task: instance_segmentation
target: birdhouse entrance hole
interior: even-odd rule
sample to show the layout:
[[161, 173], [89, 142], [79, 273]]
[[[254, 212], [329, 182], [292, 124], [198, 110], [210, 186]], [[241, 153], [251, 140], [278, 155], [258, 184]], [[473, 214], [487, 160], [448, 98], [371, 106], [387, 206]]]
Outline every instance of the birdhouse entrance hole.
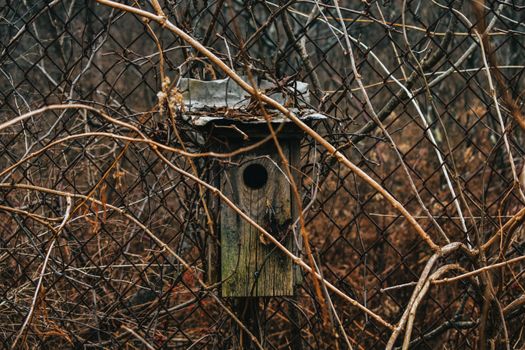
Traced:
[[246, 186], [252, 189], [260, 189], [266, 185], [268, 178], [268, 173], [266, 169], [263, 165], [256, 163], [248, 165], [244, 170], [243, 175], [243, 181]]

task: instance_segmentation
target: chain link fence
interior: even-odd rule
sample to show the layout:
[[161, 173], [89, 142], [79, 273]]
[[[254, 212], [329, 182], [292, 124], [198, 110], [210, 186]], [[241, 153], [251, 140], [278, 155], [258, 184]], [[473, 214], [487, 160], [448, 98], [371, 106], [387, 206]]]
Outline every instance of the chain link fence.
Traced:
[[[5, 348], [78, 348], [221, 349], [250, 348], [281, 349], [380, 349], [384, 348], [455, 349], [522, 348], [525, 298], [523, 282], [525, 180], [523, 94], [525, 11], [518, 1], [401, 1], [195, 0], [135, 1], [119, 2], [86, 0], [0, 1], [0, 317], [0, 343]], [[221, 280], [212, 281], [207, 273], [216, 267], [208, 256], [219, 243], [217, 232], [218, 207], [210, 205], [216, 197], [213, 168], [227, 164], [231, 158], [196, 155], [210, 150], [186, 117], [181, 78], [213, 80], [229, 77], [217, 59], [255, 87], [269, 81], [273, 88], [260, 91], [264, 96], [276, 91], [284, 95], [284, 108], [294, 107], [290, 88], [303, 81], [310, 86], [306, 108], [326, 116], [312, 126], [319, 135], [309, 133], [302, 139], [297, 174], [304, 224], [298, 229], [309, 242], [296, 252], [302, 276], [293, 296], [246, 299], [221, 297]], [[258, 94], [242, 113], [261, 116]], [[177, 33], [177, 29], [192, 36], [194, 42]], [[265, 102], [270, 113], [277, 107]], [[316, 278], [305, 266], [319, 273]]]

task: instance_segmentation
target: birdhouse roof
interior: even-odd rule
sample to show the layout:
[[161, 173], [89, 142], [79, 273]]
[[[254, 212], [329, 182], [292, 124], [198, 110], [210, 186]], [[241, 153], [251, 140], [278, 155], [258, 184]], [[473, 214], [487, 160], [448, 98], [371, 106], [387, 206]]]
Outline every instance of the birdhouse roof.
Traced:
[[[241, 130], [241, 134], [257, 137], [268, 134], [267, 117], [274, 126], [285, 124], [281, 129], [280, 136], [302, 137], [302, 133], [296, 125], [282, 113], [265, 106], [265, 116], [257, 103], [252, 100], [250, 95], [239, 87], [234, 81], [228, 78], [219, 80], [206, 81], [184, 78], [179, 82], [179, 89], [182, 93], [184, 102], [185, 110], [183, 117], [188, 123], [198, 129], [212, 131], [216, 135], [230, 136], [235, 137]], [[293, 105], [288, 109], [304, 122], [310, 124], [315, 121], [326, 119], [326, 116], [308, 108], [309, 98], [308, 84], [296, 81], [276, 89], [274, 84], [264, 80], [259, 83], [259, 88], [266, 94], [283, 105]], [[236, 128], [238, 132], [232, 132], [232, 125]]]
[[[182, 94], [184, 107], [189, 111], [194, 111], [227, 108], [227, 109], [240, 110], [248, 108], [253, 105], [252, 96], [243, 89], [233, 80], [229, 78], [204, 81], [199, 79], [183, 78], [179, 80], [178, 89]], [[257, 87], [261, 92], [282, 104], [290, 106], [294, 108], [307, 108], [310, 101], [309, 87], [307, 83], [295, 80], [289, 80], [278, 85], [267, 80], [259, 80]]]

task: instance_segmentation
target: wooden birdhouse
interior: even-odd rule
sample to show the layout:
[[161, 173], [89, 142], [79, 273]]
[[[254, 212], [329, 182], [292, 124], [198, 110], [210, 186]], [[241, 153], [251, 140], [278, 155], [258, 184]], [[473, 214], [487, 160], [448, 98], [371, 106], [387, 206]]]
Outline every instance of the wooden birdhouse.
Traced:
[[[282, 154], [279, 151], [270, 131], [267, 120], [256, 113], [251, 113], [242, 108], [212, 108], [206, 107], [186, 116], [206, 139], [209, 151], [232, 155], [225, 158], [216, 159], [210, 180], [228, 198], [288, 249], [296, 254], [300, 250], [301, 238], [294, 234], [294, 224], [298, 219], [297, 205], [282, 155], [285, 157], [295, 181], [299, 188], [300, 150], [300, 142], [304, 135], [301, 129], [279, 113], [270, 111], [271, 125], [276, 135]], [[297, 268], [287, 256], [254, 227], [225, 203], [213, 198], [210, 208], [216, 208], [216, 240], [210, 239], [208, 246], [208, 275], [211, 282], [221, 282], [221, 292], [223, 297], [246, 297], [293, 296], [299, 274]], [[324, 116], [310, 111], [296, 111], [307, 124]]]

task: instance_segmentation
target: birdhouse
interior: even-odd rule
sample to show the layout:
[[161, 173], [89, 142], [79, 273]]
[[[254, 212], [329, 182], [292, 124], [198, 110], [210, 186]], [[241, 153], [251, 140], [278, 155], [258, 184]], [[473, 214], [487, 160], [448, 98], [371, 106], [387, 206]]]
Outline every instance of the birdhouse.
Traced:
[[[268, 111], [270, 122], [258, 113], [242, 108], [231, 108], [223, 106], [209, 108], [209, 104], [185, 115], [187, 119], [205, 136], [209, 150], [231, 156], [215, 160], [210, 180], [230, 200], [295, 255], [300, 250], [301, 239], [294, 232], [294, 225], [299, 217], [291, 180], [285, 166], [289, 166], [295, 182], [299, 188], [300, 142], [304, 135], [298, 126], [277, 112]], [[221, 282], [222, 297], [247, 297], [292, 296], [300, 275], [289, 257], [228, 205], [218, 199], [211, 199], [210, 208], [216, 208], [216, 239], [210, 239], [208, 246], [208, 277], [213, 282]], [[297, 108], [296, 112], [306, 124], [325, 117], [311, 111], [301, 111]], [[272, 138], [270, 126], [274, 131], [279, 144]], [[190, 91], [196, 91], [195, 86]]]

